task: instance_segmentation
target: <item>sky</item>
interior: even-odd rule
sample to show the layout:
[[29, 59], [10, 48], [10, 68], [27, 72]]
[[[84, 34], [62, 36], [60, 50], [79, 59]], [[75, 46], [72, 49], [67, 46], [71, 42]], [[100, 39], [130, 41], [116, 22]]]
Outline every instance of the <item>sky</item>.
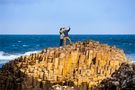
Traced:
[[59, 34], [59, 28], [64, 26], [66, 27], [70, 26], [71, 28], [70, 34], [135, 34], [135, 0], [0, 0], [0, 34]]

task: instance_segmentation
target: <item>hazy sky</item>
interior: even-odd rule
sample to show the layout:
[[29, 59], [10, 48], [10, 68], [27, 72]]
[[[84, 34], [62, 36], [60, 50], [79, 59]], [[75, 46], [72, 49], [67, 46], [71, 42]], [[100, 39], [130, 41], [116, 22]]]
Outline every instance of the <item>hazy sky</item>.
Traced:
[[58, 31], [61, 26], [71, 26], [71, 34], [135, 34], [135, 0], [0, 0], [0, 34], [58, 34]]

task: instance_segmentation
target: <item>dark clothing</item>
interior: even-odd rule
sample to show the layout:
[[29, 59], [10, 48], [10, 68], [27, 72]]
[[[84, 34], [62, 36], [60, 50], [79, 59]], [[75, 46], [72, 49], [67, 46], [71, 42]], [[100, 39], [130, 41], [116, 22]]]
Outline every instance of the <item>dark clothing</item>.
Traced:
[[60, 40], [60, 46], [63, 46], [63, 41], [65, 40], [61, 39]]
[[69, 29], [64, 31], [64, 35], [66, 36], [63, 37], [68, 37], [69, 36], [68, 33], [70, 31], [70, 27]]

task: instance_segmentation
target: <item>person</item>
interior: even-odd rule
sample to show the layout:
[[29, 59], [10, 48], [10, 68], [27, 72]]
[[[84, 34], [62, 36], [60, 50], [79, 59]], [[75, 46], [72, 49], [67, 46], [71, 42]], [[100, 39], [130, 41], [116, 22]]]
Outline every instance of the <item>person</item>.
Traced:
[[69, 32], [71, 28], [70, 29], [70, 26], [68, 30], [66, 30], [65, 26], [63, 29], [65, 30], [63, 30], [64, 34], [64, 47], [66, 44], [67, 39], [70, 43], [71, 45], [72, 43], [72, 42], [70, 38], [69, 37], [68, 32]]
[[60, 28], [60, 32], [59, 30], [60, 36], [60, 46], [63, 46], [64, 34], [64, 28]]

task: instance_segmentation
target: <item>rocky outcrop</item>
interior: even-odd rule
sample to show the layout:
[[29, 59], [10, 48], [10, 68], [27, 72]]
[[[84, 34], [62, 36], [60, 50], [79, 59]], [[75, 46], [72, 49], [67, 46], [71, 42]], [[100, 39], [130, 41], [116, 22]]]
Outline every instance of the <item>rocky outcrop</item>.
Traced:
[[3, 66], [1, 70], [0, 71], [0, 90], [93, 90], [97, 89], [104, 88], [102, 84], [104, 83], [102, 82], [113, 75], [111, 74], [116, 75], [114, 73], [119, 70], [120, 66], [125, 62], [128, 62], [123, 51], [113, 46], [114, 47], [103, 44], [98, 43], [100, 42], [88, 41], [84, 41], [86, 42], [78, 42], [72, 45], [68, 45], [64, 47], [56, 48], [49, 48], [45, 49], [39, 53], [28, 55], [30, 56], [23, 56], [11, 61]]
[[117, 70], [111, 75], [112, 76], [108, 78], [103, 80], [98, 87], [98, 89], [103, 90], [135, 90], [135, 63], [123, 63], [118, 70]]

